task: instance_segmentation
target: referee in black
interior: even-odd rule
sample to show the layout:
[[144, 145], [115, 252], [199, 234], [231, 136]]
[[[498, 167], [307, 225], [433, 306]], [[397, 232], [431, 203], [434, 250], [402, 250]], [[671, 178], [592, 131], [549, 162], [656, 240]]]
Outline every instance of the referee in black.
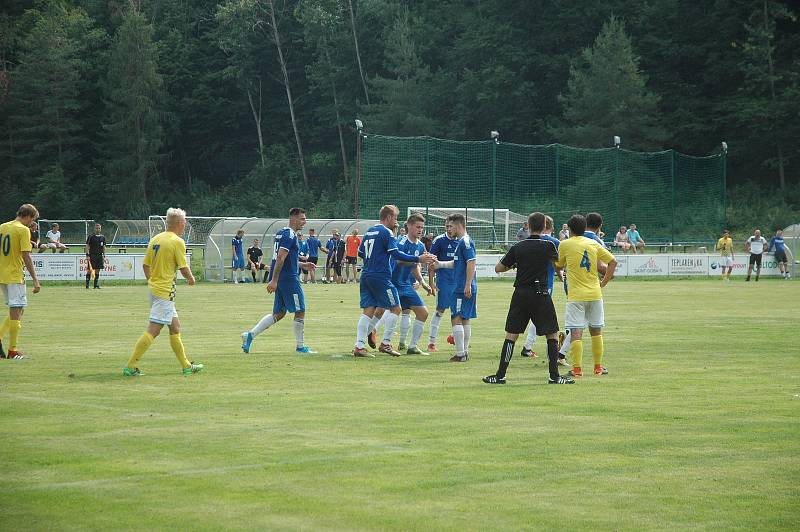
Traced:
[[528, 219], [530, 236], [514, 244], [496, 266], [494, 271], [501, 273], [516, 267], [517, 272], [514, 284], [515, 289], [510, 304], [505, 327], [506, 335], [500, 355], [500, 361], [497, 373], [483, 378], [483, 382], [490, 384], [506, 384], [505, 374], [512, 357], [515, 342], [520, 334], [525, 331], [529, 321], [533, 322], [539, 336], [546, 335], [549, 366], [549, 384], [573, 384], [574, 380], [569, 377], [561, 376], [558, 371], [558, 345], [557, 336], [559, 329], [556, 312], [548, 288], [548, 266], [559, 258], [555, 243], [539, 238], [545, 227], [545, 215], [539, 212], [533, 212]]
[[101, 234], [102, 228], [101, 224], [96, 223], [94, 230], [95, 232], [87, 238], [85, 249], [86, 256], [92, 269], [87, 268], [86, 275], [86, 282], [85, 286], [88, 290], [92, 271], [94, 271], [94, 289], [99, 289], [99, 279], [100, 273], [104, 268], [104, 259], [106, 243], [105, 237]]

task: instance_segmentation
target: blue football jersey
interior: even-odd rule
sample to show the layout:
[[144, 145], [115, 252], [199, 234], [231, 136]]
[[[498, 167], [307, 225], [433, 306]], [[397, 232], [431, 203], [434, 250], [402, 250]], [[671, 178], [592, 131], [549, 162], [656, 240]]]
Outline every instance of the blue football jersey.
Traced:
[[[416, 265], [410, 266], [398, 265], [396, 260], [392, 259], [394, 263], [392, 274], [392, 282], [397, 287], [408, 287], [412, 286], [416, 280], [412, 273], [413, 269], [417, 267]], [[418, 257], [425, 252], [424, 244], [420, 241], [413, 243], [407, 236], [403, 236], [398, 242], [398, 249], [404, 253]]]
[[[464, 237], [458, 241], [454, 256], [455, 266], [453, 270], [454, 276], [455, 289], [456, 293], [463, 293], [464, 288], [466, 281], [467, 262], [472, 261], [476, 261], [476, 249], [474, 243], [468, 235], [464, 235]], [[476, 278], [474, 276], [471, 284], [473, 294], [477, 289]]]
[[[431, 248], [430, 253], [436, 255], [437, 259], [442, 262], [450, 261], [454, 260], [456, 248], [458, 247], [459, 240], [449, 238], [445, 232], [434, 239]], [[437, 283], [442, 284], [453, 284], [454, 272], [450, 269], [436, 269], [436, 275]]]
[[592, 231], [586, 230], [583, 236], [587, 238], [591, 239], [600, 244], [603, 248], [607, 248], [606, 244], [604, 242], [597, 234]]
[[308, 250], [310, 257], [318, 257], [318, 253], [321, 246], [321, 243], [317, 237], [313, 236], [309, 236], [307, 240]]
[[243, 258], [244, 254], [243, 253], [243, 239], [238, 237], [234, 237], [232, 240], [232, 245], [234, 248], [236, 252], [236, 256], [239, 258]]
[[[548, 290], [552, 295], [553, 286], [554, 284], [555, 268], [552, 262], [548, 266], [548, 277], [547, 282]], [[541, 239], [553, 242], [557, 251], [560, 243], [558, 239], [550, 235], [541, 235]]]
[[389, 229], [382, 224], [378, 224], [369, 228], [365, 234], [361, 245], [364, 260], [362, 270], [362, 278], [376, 278], [391, 279], [392, 265], [390, 264], [391, 252], [398, 249], [397, 241]]
[[286, 249], [288, 254], [284, 261], [278, 281], [280, 283], [297, 281], [299, 268], [298, 261], [299, 248], [297, 236], [291, 228], [285, 227], [276, 233], [274, 242], [273, 257], [271, 265], [269, 278], [271, 282], [279, 250], [280, 249]]

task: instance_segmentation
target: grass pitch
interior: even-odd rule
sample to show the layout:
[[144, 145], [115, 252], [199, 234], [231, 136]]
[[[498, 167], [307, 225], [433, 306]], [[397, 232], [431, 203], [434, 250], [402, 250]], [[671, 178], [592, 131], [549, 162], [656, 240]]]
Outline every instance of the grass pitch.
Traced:
[[[358, 314], [356, 286], [308, 286], [306, 339], [319, 355], [295, 355], [290, 322], [280, 323], [255, 340], [250, 356], [241, 354], [239, 336], [273, 305], [262, 285], [180, 287], [177, 300], [189, 359], [207, 364], [204, 373], [183, 378], [165, 335], [159, 338], [140, 363], [146, 377], [124, 379], [120, 372], [145, 325], [148, 309], [146, 286], [107, 286], [98, 291], [69, 286], [45, 286], [39, 295], [30, 294], [19, 347], [31, 356], [30, 361], [0, 361], [0, 439], [3, 449], [0, 470], [5, 502], [0, 507], [0, 530], [208, 529], [374, 529], [797, 529], [800, 471], [800, 354], [797, 341], [800, 283], [775, 280], [723, 283], [716, 280], [614, 281], [606, 290], [606, 377], [585, 377], [573, 386], [548, 386], [543, 342], [536, 343], [541, 356], [533, 361], [519, 357], [519, 342], [504, 386], [485, 386], [479, 378], [496, 370], [511, 283], [483, 281], [479, 287], [479, 317], [474, 323], [469, 363], [449, 364], [450, 345], [433, 357], [354, 359], [350, 356]], [[565, 297], [557, 290], [556, 305], [561, 317]], [[584, 358], [590, 370], [591, 356], [587, 345]]]

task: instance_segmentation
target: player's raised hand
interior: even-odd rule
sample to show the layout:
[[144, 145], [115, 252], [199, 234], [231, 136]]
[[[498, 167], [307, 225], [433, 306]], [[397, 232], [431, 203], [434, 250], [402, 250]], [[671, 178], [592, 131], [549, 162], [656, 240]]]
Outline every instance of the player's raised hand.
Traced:
[[428, 252], [425, 252], [424, 254], [420, 256], [420, 258], [419, 262], [422, 264], [430, 264], [436, 262], [436, 256]]

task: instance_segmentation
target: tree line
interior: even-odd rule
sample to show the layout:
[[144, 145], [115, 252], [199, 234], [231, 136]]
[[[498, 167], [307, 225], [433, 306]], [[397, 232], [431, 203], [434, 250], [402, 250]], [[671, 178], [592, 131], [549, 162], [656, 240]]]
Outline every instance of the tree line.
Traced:
[[48, 218], [141, 218], [177, 204], [198, 215], [282, 215], [289, 203], [313, 207], [315, 216], [351, 216], [356, 146], [353, 118], [362, 119], [367, 132], [403, 136], [427, 135], [460, 140], [486, 139], [490, 130], [500, 131], [501, 141], [529, 144], [561, 143], [589, 147], [608, 147], [619, 134], [624, 148], [639, 150], [671, 149], [701, 155], [717, 151], [727, 142], [731, 198], [770, 196], [765, 208], [778, 208], [777, 221], [794, 217], [800, 212], [800, 25], [790, 3], [772, 0], [722, 0], [707, 2], [609, 0], [602, 2], [554, 0], [488, 2], [484, 0], [179, 0], [6, 0], [0, 14], [0, 207], [9, 215], [23, 201], [33, 201]]

